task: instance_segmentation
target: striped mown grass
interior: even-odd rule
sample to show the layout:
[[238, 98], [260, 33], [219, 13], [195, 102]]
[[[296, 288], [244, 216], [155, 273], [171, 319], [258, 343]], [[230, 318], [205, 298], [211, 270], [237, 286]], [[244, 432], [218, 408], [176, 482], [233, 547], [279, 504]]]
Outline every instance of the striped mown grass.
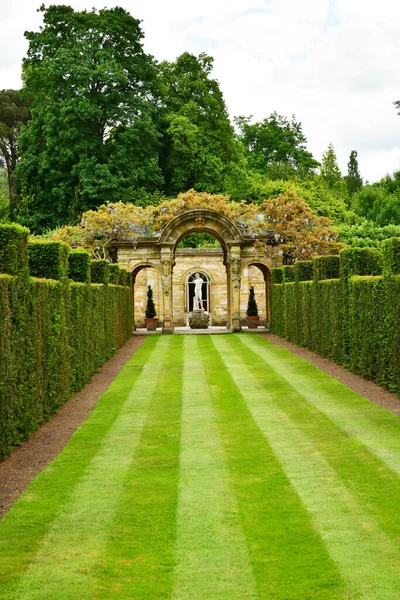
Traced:
[[398, 417], [374, 405], [297, 356], [255, 335], [225, 336], [155, 336], [148, 339], [121, 372], [58, 458], [43, 471], [0, 522], [0, 600], [154, 599], [195, 600], [229, 599], [318, 600], [398, 600], [400, 587], [400, 423]]

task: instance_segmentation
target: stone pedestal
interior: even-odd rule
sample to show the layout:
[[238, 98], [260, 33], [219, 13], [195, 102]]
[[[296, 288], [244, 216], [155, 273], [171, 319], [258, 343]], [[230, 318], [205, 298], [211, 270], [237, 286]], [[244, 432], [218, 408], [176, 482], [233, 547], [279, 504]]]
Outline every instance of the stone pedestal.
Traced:
[[188, 317], [189, 325], [191, 329], [207, 329], [209, 325], [209, 313], [202, 309], [196, 309], [190, 312]]

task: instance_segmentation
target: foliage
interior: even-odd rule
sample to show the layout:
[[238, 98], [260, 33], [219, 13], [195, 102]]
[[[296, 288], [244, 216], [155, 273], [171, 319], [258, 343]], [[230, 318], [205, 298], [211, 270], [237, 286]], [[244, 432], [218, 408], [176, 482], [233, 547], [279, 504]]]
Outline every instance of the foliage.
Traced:
[[338, 223], [354, 223], [360, 221], [360, 218], [352, 211], [348, 208], [346, 199], [339, 190], [330, 188], [321, 176], [316, 176], [311, 179], [303, 180], [276, 180], [272, 181], [259, 174], [252, 174], [250, 181], [251, 185], [245, 199], [260, 205], [264, 200], [275, 198], [289, 190], [293, 192], [305, 201], [317, 215], [327, 217]]
[[[63, 228], [55, 231], [50, 239], [65, 241], [74, 247], [82, 246], [89, 250], [97, 258], [106, 258], [113, 242], [124, 239], [134, 242], [141, 236], [155, 236], [175, 217], [190, 210], [204, 208], [226, 216], [232, 219], [246, 235], [254, 237], [271, 229], [276, 233], [274, 242], [282, 253], [285, 262], [292, 262], [296, 259], [307, 258], [320, 254], [337, 252], [343, 245], [337, 242], [337, 231], [331, 228], [331, 220], [316, 216], [306, 202], [289, 191], [271, 200], [267, 200], [258, 205], [245, 203], [229, 202], [228, 196], [197, 193], [192, 189], [174, 199], [163, 202], [157, 206], [138, 207], [131, 204], [116, 203], [101, 206], [98, 211], [89, 211], [84, 214], [80, 226]], [[266, 245], [262, 248], [270, 255], [277, 251], [274, 247]]]
[[245, 154], [250, 170], [266, 175], [269, 179], [290, 179], [297, 175], [302, 177], [311, 176], [319, 164], [306, 149], [306, 139], [303, 133], [301, 123], [297, 122], [293, 115], [290, 121], [285, 117], [275, 112], [261, 122], [251, 123], [251, 117], [240, 116], [234, 119], [239, 131], [239, 137], [245, 149]]
[[337, 163], [337, 158], [332, 144], [329, 144], [327, 150], [323, 155], [322, 160], [320, 171], [321, 176], [325, 181], [329, 188], [333, 189], [342, 187], [342, 176], [341, 172]]
[[161, 74], [162, 100], [161, 119], [163, 135], [160, 159], [167, 195], [175, 195], [191, 188], [212, 193], [224, 192], [230, 193], [246, 178], [245, 165], [242, 149], [235, 136], [218, 82], [211, 78], [213, 59], [203, 53], [197, 57], [185, 51], [174, 63], [163, 62], [160, 68]]
[[400, 171], [394, 173], [393, 176], [388, 175], [376, 183], [364, 186], [361, 190], [354, 194], [351, 200], [351, 204], [354, 211], [359, 215], [374, 222], [378, 226], [383, 227], [389, 225], [400, 225]]
[[381, 275], [382, 271], [382, 255], [379, 249], [373, 248], [362, 248], [352, 247], [341, 250], [340, 255], [340, 271], [341, 277], [350, 277], [354, 275], [367, 276]]
[[313, 274], [314, 264], [312, 260], [307, 261], [297, 261], [294, 265], [295, 280], [297, 283], [301, 281], [309, 281], [313, 279]]
[[118, 285], [119, 283], [120, 273], [120, 269], [118, 264], [110, 264], [109, 267], [109, 283], [111, 284]]
[[353, 150], [352, 149], [349, 159], [347, 176], [345, 178], [347, 189], [350, 196], [361, 189], [363, 185], [363, 181], [359, 171], [357, 156], [357, 151]]
[[0, 223], [8, 221], [10, 208], [9, 195], [8, 185], [7, 178], [7, 171], [3, 168], [1, 164], [1, 159], [0, 162]]
[[283, 277], [283, 282], [285, 283], [294, 282], [295, 280], [295, 274], [294, 265], [286, 265], [282, 267]]
[[361, 224], [355, 225], [338, 225], [339, 237], [339, 241], [352, 246], [361, 247], [379, 247], [384, 240], [393, 237], [400, 237], [400, 226], [390, 225], [381, 228], [371, 221], [364, 220]]
[[254, 288], [252, 285], [249, 290], [249, 295], [247, 308], [246, 313], [246, 315], [250, 317], [253, 316], [258, 316], [258, 309], [255, 297], [255, 293]]
[[74, 250], [69, 254], [68, 259], [68, 275], [69, 279], [77, 282], [90, 283], [91, 266], [91, 262], [90, 255], [87, 251], [78, 250]]
[[31, 276], [39, 278], [44, 278], [58, 280], [65, 280], [68, 276], [68, 257], [70, 250], [69, 246], [61, 242], [53, 241], [31, 241], [28, 246], [29, 262], [29, 271]]
[[30, 117], [29, 107], [31, 103], [31, 98], [23, 99], [19, 91], [8, 89], [0, 90], [0, 163], [3, 161], [6, 167], [8, 183], [8, 196], [10, 204], [9, 208], [11, 221], [15, 218], [15, 195], [14, 182], [12, 177], [16, 167], [18, 158], [18, 138], [21, 131], [27, 123]]
[[335, 255], [327, 255], [325, 256], [317, 256], [313, 258], [313, 279], [317, 281], [322, 280], [338, 278], [340, 274], [340, 263], [339, 256]]
[[[132, 319], [131, 293], [129, 288], [86, 284], [70, 282], [64, 276], [67, 268], [66, 249], [62, 244], [49, 243], [45, 244], [30, 244], [30, 263], [36, 269], [45, 271], [46, 280], [0, 274], [0, 370], [2, 377], [0, 392], [0, 457], [7, 455], [13, 445], [19, 444], [42, 422], [47, 419], [73, 393], [81, 389], [91, 376], [131, 334]], [[8, 232], [9, 240], [7, 244], [0, 244], [0, 264], [7, 271], [16, 272], [15, 263], [11, 255], [18, 257], [19, 273], [27, 273], [27, 230], [17, 225], [2, 225], [0, 229], [0, 236], [4, 239]], [[1, 254], [2, 247], [11, 248], [17, 240], [16, 252]], [[64, 277], [63, 282], [55, 280], [56, 276]], [[23, 258], [26, 264], [21, 267]]]
[[0, 273], [6, 273], [10, 275], [27, 275], [28, 269], [27, 270], [28, 252], [27, 243], [29, 234], [29, 230], [17, 224], [0, 224]]
[[391, 238], [384, 241], [382, 245], [383, 273], [383, 274], [387, 276], [400, 274], [400, 238]]
[[271, 277], [272, 283], [274, 283], [279, 284], [283, 282], [283, 271], [282, 267], [277, 267], [279, 268], [275, 268], [271, 269]]
[[150, 285], [148, 285], [147, 296], [147, 300], [146, 311], [145, 313], [146, 319], [152, 319], [156, 317], [156, 311], [153, 299], [153, 291]]
[[179, 242], [178, 247], [181, 248], [216, 248], [220, 247], [220, 243], [216, 238], [209, 234], [203, 233], [198, 234], [194, 233], [185, 237]]
[[42, 6], [44, 25], [39, 32], [29, 32], [25, 34], [29, 42], [28, 56], [23, 60], [24, 94], [33, 96], [32, 119], [20, 137], [21, 159], [16, 169], [21, 205], [21, 219], [37, 231], [79, 221], [82, 211], [99, 206], [103, 197], [116, 201], [129, 197], [135, 189], [155, 190], [163, 182], [158, 163], [159, 136], [155, 122], [157, 95], [156, 68], [151, 57], [145, 54], [142, 47], [142, 33], [139, 22], [121, 8], [75, 12], [71, 7], [51, 5], [48, 9]]
[[100, 259], [96, 260], [92, 260], [90, 266], [90, 275], [92, 283], [104, 284], [104, 285], [108, 284], [109, 280], [109, 266], [110, 264], [108, 260]]

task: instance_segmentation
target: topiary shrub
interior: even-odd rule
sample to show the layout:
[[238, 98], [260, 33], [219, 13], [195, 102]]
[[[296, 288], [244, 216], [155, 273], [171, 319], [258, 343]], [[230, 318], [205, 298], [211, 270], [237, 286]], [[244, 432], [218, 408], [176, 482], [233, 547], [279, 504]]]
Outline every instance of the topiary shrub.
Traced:
[[246, 315], [250, 317], [254, 317], [258, 316], [258, 309], [255, 297], [254, 287], [252, 286], [251, 285], [249, 292], [248, 304], [246, 312]]
[[280, 268], [272, 268], [271, 272], [271, 276], [272, 284], [279, 284], [283, 282], [283, 270], [280, 266]]
[[383, 242], [381, 246], [382, 250], [383, 272], [385, 276], [397, 275], [400, 274], [400, 238], [396, 237], [387, 239]]
[[294, 265], [286, 265], [282, 267], [283, 275], [283, 282], [286, 283], [294, 282], [295, 280], [295, 276]]
[[90, 266], [90, 272], [91, 282], [94, 283], [107, 285], [109, 281], [109, 265], [110, 265], [109, 261], [102, 259], [97, 260], [92, 260]]
[[309, 281], [313, 279], [313, 264], [312, 259], [308, 261], [299, 261], [294, 264], [295, 280], [298, 283], [302, 281]]
[[148, 285], [147, 296], [147, 300], [146, 311], [145, 313], [146, 319], [152, 319], [156, 317], [156, 311], [153, 299], [153, 291], [150, 285]]
[[66, 279], [68, 274], [68, 256], [70, 252], [69, 246], [63, 242], [55, 241], [34, 241], [29, 243], [28, 247], [29, 265], [29, 271], [31, 276], [39, 278], [44, 278], [58, 280]]
[[356, 275], [365, 276], [374, 276], [382, 274], [382, 255], [379, 249], [375, 248], [363, 248], [351, 247], [340, 250], [340, 276], [346, 278]]
[[109, 283], [112, 284], [117, 285], [119, 284], [120, 270], [119, 265], [114, 263], [115, 264], [109, 264]]
[[28, 273], [28, 242], [29, 230], [17, 224], [9, 224], [0, 224], [0, 273], [5, 273], [11, 275], [22, 275]]
[[313, 265], [313, 279], [317, 281], [329, 279], [335, 279], [340, 277], [340, 261], [338, 255], [324, 255], [322, 256], [317, 256], [312, 259]]
[[69, 279], [77, 282], [90, 283], [91, 258], [89, 253], [85, 251], [81, 250], [74, 250], [69, 254], [68, 259], [68, 273]]

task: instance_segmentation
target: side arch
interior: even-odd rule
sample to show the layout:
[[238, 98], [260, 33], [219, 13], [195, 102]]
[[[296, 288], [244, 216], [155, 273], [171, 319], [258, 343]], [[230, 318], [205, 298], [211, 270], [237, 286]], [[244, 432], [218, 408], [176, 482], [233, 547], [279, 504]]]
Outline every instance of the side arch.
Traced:
[[268, 328], [270, 321], [270, 316], [271, 312], [270, 305], [271, 274], [271, 266], [262, 260], [260, 260], [253, 258], [242, 262], [242, 273], [245, 268], [253, 266], [257, 267], [263, 275], [265, 286], [265, 305], [266, 325]]

